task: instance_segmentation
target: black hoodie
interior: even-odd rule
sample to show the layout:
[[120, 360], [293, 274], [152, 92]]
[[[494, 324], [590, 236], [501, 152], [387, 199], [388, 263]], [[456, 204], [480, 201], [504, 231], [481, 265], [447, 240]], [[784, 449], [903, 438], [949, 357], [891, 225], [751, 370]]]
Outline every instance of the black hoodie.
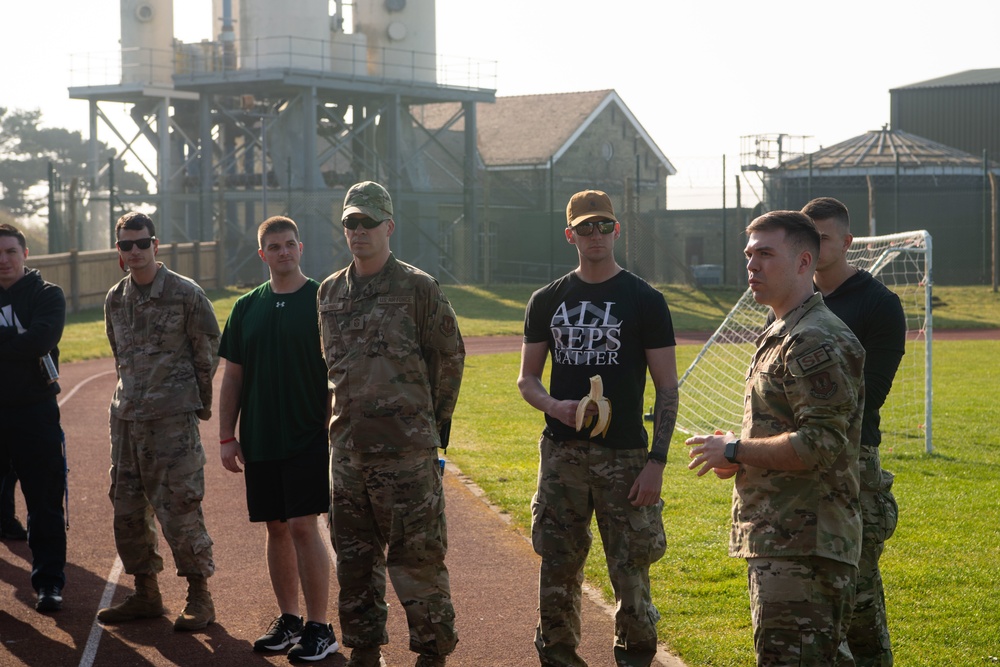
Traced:
[[[58, 286], [44, 281], [37, 269], [25, 269], [25, 276], [6, 289], [0, 286], [0, 311], [4, 315], [0, 320], [0, 365], [3, 369], [0, 385], [0, 402], [7, 406], [31, 404], [55, 396], [60, 390], [58, 383], [48, 383], [40, 365], [40, 358], [48, 351], [57, 367], [59, 354], [57, 346], [65, 324], [66, 304], [63, 290]], [[21, 334], [16, 323], [20, 323]]]

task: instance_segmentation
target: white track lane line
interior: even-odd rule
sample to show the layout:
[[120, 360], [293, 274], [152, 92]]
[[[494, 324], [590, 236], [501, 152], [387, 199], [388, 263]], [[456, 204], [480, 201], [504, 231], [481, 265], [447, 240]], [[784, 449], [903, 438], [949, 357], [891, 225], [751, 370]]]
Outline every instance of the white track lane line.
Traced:
[[[103, 632], [103, 626], [98, 623], [95, 616], [89, 636], [78, 667], [92, 667], [95, 660], [101, 636]], [[121, 560], [116, 556], [115, 562], [108, 576], [106, 586], [98, 609], [110, 606], [123, 568]], [[70, 399], [83, 385], [96, 378], [115, 372], [116, 371], [106, 371], [91, 376], [78, 383], [59, 403], [60, 407]], [[330, 535], [328, 523], [321, 515], [316, 518], [322, 534]], [[324, 539], [331, 562], [335, 568], [336, 556], [330, 539]]]
[[[95, 661], [103, 627], [96, 621], [96, 614], [79, 665], [81, 667], [92, 667]], [[98, 609], [110, 606], [123, 568], [120, 558], [116, 556], [115, 561], [108, 576], [106, 585]], [[91, 375], [79, 382], [57, 402], [60, 408], [66, 403], [85, 385], [96, 378], [115, 373], [115, 369]]]
[[95, 379], [102, 376], [115, 373], [115, 370], [111, 370], [95, 374], [86, 378], [77, 384], [77, 385], [58, 401], [59, 408], [61, 407], [73, 397], [77, 392], [80, 389], [86, 384]]
[[[88, 639], [79, 663], [80, 667], [91, 667], [95, 661], [100, 640], [104, 628], [97, 622], [95, 613], [95, 619], [92, 624]], [[99, 605], [99, 609], [107, 607], [111, 604], [123, 566], [121, 559], [117, 557], [110, 573]]]

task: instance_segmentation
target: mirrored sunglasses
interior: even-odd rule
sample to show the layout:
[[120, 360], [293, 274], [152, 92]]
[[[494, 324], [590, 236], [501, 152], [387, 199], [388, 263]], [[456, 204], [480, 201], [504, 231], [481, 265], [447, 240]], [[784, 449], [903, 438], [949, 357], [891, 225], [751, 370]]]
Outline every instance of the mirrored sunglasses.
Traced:
[[124, 252], [128, 252], [132, 250], [133, 246], [137, 246], [141, 250], [145, 250], [149, 249], [152, 243], [157, 238], [154, 236], [135, 240], [119, 240], [115, 243], [119, 249]]
[[595, 228], [599, 230], [601, 234], [609, 234], [614, 231], [616, 222], [612, 220], [605, 220], [595, 221], [589, 220], [576, 225], [571, 228], [574, 232], [581, 236], [589, 236], [593, 234]]
[[368, 230], [373, 229], [381, 225], [383, 221], [377, 221], [368, 217], [351, 217], [343, 220], [342, 223], [345, 228], [352, 231], [358, 228], [359, 224]]

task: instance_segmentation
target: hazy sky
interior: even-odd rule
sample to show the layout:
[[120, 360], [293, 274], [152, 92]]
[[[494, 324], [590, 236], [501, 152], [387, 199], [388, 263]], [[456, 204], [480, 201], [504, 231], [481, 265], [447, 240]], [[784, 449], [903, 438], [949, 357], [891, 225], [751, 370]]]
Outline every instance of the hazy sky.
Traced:
[[[945, 3], [917, 3], [899, 0], [842, 0], [832, 3], [785, 0], [732, 1], [726, 0], [531, 0], [527, 1], [437, 0], [437, 52], [497, 62], [497, 95], [615, 89], [680, 173], [669, 181], [673, 209], [721, 179], [721, 156], [727, 153], [727, 173], [738, 172], [741, 135], [776, 133], [813, 136], [812, 149], [848, 139], [888, 123], [891, 88], [969, 69], [1000, 67], [1000, 3], [996, 0], [951, 0]], [[87, 103], [69, 99], [71, 55], [118, 50], [120, 5], [115, 0], [23, 2], [4, 0], [0, 13], [0, 106], [41, 109], [46, 124], [86, 131]], [[211, 0], [175, 0], [175, 35], [187, 42], [212, 37]], [[114, 141], [106, 131], [101, 139]]]

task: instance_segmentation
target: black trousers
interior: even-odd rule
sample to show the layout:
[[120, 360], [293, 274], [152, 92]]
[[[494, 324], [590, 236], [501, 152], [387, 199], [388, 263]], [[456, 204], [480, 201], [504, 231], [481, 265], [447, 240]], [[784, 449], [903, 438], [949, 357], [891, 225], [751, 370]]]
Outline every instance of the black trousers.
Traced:
[[7, 468], [7, 472], [0, 476], [0, 525], [8, 521], [12, 522], [16, 517], [15, 492], [17, 481], [17, 476], [15, 471], [12, 466]]
[[65, 583], [66, 537], [63, 507], [63, 498], [65, 490], [65, 462], [62, 450], [62, 434], [58, 403], [54, 397], [34, 404], [14, 406], [0, 406], [0, 470], [7, 471], [8, 462], [12, 465], [20, 482], [27, 510], [28, 545], [32, 553], [31, 583], [36, 592], [40, 587], [52, 585], [63, 587]]

